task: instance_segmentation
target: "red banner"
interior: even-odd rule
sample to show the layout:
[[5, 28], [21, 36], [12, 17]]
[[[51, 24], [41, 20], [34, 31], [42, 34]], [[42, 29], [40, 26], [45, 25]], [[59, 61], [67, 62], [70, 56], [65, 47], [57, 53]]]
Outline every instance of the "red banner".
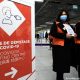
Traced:
[[31, 31], [31, 7], [20, 4], [7, 1], [3, 1], [5, 2], [1, 2], [0, 5], [1, 6], [0, 9], [0, 14], [1, 12], [0, 17], [1, 21], [0, 22], [0, 80], [17, 80], [19, 78], [32, 72], [32, 48], [31, 44], [32, 46]]

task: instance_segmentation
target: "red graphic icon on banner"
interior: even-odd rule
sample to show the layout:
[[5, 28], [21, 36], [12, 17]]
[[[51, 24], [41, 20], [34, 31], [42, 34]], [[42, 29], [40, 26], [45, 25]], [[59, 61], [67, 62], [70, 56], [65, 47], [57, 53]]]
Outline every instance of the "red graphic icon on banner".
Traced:
[[[17, 80], [19, 78], [29, 74], [32, 73], [32, 47], [31, 30], [31, 7], [29, 6], [25, 6], [25, 5], [14, 2], [8, 1], [6, 0], [2, 2], [1, 4], [0, 2], [0, 18], [1, 21], [0, 26], [0, 80]], [[3, 0], [0, 0], [0, 1], [1, 2]], [[9, 5], [6, 5], [7, 4]]]

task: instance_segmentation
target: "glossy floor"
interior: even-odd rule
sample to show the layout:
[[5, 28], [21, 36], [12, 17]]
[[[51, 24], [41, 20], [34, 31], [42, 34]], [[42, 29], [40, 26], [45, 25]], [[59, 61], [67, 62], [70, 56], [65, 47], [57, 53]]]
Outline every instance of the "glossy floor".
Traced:
[[[56, 72], [52, 71], [52, 53], [50, 49], [49, 50], [49, 46], [37, 46], [35, 47], [36, 51], [36, 66], [37, 72], [36, 70], [37, 76], [36, 74], [37, 78], [36, 80], [56, 80]], [[75, 68], [71, 67], [70, 73], [65, 73], [64, 76], [64, 80], [78, 80], [78, 74]]]

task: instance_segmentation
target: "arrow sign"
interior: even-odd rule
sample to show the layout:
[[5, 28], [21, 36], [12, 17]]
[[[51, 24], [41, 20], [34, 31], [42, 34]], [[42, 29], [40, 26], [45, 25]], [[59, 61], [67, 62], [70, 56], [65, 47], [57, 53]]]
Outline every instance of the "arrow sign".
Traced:
[[19, 70], [17, 70], [13, 67], [11, 67], [11, 69], [12, 71], [5, 74], [5, 76], [9, 76], [12, 75], [11, 78], [14, 78], [18, 71]]

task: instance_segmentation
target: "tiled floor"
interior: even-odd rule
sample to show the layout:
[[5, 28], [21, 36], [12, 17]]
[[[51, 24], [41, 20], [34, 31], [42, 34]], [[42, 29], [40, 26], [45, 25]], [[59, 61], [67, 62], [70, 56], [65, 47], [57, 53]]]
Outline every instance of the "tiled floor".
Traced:
[[[53, 72], [52, 69], [52, 54], [50, 49], [49, 51], [49, 46], [37, 46], [35, 47], [36, 51], [36, 66], [37, 72], [36, 70], [37, 75], [37, 79], [35, 80], [56, 80], [56, 72]], [[64, 80], [79, 80], [77, 78], [78, 78], [78, 74], [76, 70], [74, 69], [76, 68], [71, 67], [71, 72], [69, 73], [65, 73], [64, 76]], [[75, 79], [75, 78], [76, 78], [76, 79]]]

